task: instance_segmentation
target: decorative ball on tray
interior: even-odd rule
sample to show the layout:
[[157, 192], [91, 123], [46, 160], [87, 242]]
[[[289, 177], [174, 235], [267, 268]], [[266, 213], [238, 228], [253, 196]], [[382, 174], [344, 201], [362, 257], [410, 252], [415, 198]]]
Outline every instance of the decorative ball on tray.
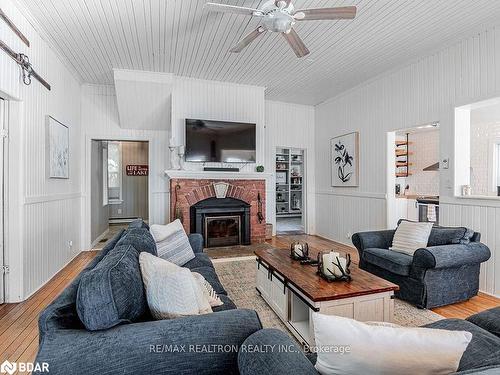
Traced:
[[349, 268], [351, 263], [351, 259], [350, 254], [344, 253], [334, 252], [333, 250], [329, 252], [319, 252], [317, 258], [317, 274], [321, 276], [324, 279], [329, 282], [338, 281], [349, 281], [352, 279], [351, 277]]
[[290, 256], [293, 260], [297, 260], [301, 261], [310, 259], [309, 258], [309, 246], [307, 242], [301, 243], [303, 242], [294, 241], [290, 246]]

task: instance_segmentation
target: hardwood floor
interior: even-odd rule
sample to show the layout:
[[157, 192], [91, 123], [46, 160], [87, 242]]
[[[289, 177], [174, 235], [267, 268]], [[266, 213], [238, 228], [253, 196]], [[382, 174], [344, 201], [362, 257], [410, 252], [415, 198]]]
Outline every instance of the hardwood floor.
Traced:
[[37, 292], [24, 302], [16, 304], [6, 304], [0, 305], [0, 363], [7, 359], [12, 362], [32, 362], [35, 358], [38, 348], [38, 317], [40, 312], [53, 301], [95, 256], [98, 252], [92, 251], [81, 253]]
[[[34, 360], [38, 349], [38, 314], [58, 296], [61, 292], [95, 256], [99, 252], [93, 251], [81, 253], [67, 266], [57, 274], [37, 292], [27, 300], [21, 303], [0, 305], [0, 363], [7, 359], [14, 362], [30, 362]], [[486, 295], [482, 293], [468, 301], [435, 309], [432, 310], [445, 317], [463, 318], [483, 310], [500, 305], [500, 299]], [[350, 253], [353, 261], [358, 262], [357, 250], [351, 247], [333, 242], [317, 236], [301, 235], [290, 235], [288, 236], [277, 236], [267, 242], [271, 245], [282, 248], [288, 248], [291, 242], [298, 240], [307, 241], [314, 250], [325, 250], [334, 249]]]

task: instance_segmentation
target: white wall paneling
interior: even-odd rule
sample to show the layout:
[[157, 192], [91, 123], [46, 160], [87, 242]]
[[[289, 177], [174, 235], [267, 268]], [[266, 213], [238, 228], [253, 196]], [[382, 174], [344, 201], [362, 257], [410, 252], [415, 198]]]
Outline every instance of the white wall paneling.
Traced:
[[500, 232], [498, 229], [500, 225], [500, 207], [491, 205], [491, 203], [478, 201], [472, 202], [468, 202], [445, 203], [441, 205], [441, 220], [449, 225], [462, 225], [473, 228], [477, 231], [481, 233], [481, 241], [487, 244], [492, 251], [492, 258], [486, 263], [481, 266], [480, 289], [491, 294], [500, 295], [500, 253], [498, 250], [500, 247]]
[[165, 224], [168, 220], [168, 207], [169, 201], [168, 182], [164, 172], [168, 167], [169, 161], [168, 142], [170, 132], [162, 130], [147, 130], [125, 129], [120, 127], [115, 91], [113, 86], [107, 85], [82, 85], [82, 132], [81, 136], [82, 148], [81, 158], [85, 163], [85, 168], [82, 168], [83, 191], [84, 197], [83, 244], [86, 249], [90, 248], [90, 222], [91, 218], [90, 207], [90, 148], [92, 139], [104, 140], [149, 141], [149, 223]]
[[284, 147], [305, 149], [305, 163], [306, 173], [305, 177], [306, 189], [304, 197], [306, 197], [305, 203], [306, 215], [306, 232], [315, 234], [315, 200], [314, 198], [315, 188], [314, 121], [314, 107], [310, 106], [271, 101], [265, 101], [265, 121], [264, 148], [265, 170], [273, 174], [273, 181], [267, 195], [267, 221], [274, 224], [274, 231], [276, 228], [276, 218], [275, 201], [276, 197], [274, 176], [276, 147]]
[[[172, 99], [172, 137], [180, 144], [185, 144], [185, 118], [216, 120], [252, 123], [257, 125], [256, 134], [257, 140], [256, 144], [257, 158], [256, 164], [251, 163], [233, 165], [248, 173], [255, 170], [255, 165], [264, 164], [263, 154], [265, 110], [264, 87], [260, 87], [193, 79], [182, 77], [175, 77], [175, 84]], [[203, 169], [203, 163], [186, 163], [185, 169], [198, 170]], [[220, 163], [205, 163], [204, 166], [220, 166]]]
[[[52, 90], [48, 91], [34, 79], [30, 86], [22, 85], [19, 68], [5, 53], [0, 53], [0, 91], [10, 98], [9, 137], [8, 141], [9, 153], [8, 171], [9, 177], [7, 204], [7, 257], [11, 271], [8, 276], [7, 301], [12, 302], [22, 300], [34, 292], [75, 256], [80, 249], [80, 204], [81, 196], [80, 183], [80, 82], [36, 31], [10, 0], [1, 0], [2, 9], [29, 39], [31, 44], [29, 48], [2, 22], [0, 22], [0, 36], [13, 50], [27, 54], [37, 72], [51, 84]], [[46, 178], [46, 118], [49, 114], [69, 127], [70, 139], [70, 178], [66, 180]]]
[[170, 130], [171, 126], [171, 95], [173, 88], [173, 74], [141, 71], [124, 70], [114, 69], [114, 82], [120, 121], [120, 127], [127, 129], [152, 130]]
[[[314, 186], [314, 107], [310, 106], [265, 101], [264, 88], [258, 87], [194, 79], [183, 77], [175, 77], [172, 98], [172, 133], [160, 131], [156, 132], [120, 129], [114, 87], [106, 85], [85, 85], [83, 89], [82, 106], [82, 120], [85, 139], [150, 139], [155, 145], [150, 146], [150, 159], [152, 164], [150, 168], [152, 177], [150, 192], [152, 214], [151, 222], [165, 222], [168, 218], [169, 197], [167, 179], [161, 172], [169, 168], [168, 140], [174, 137], [179, 144], [184, 144], [185, 118], [194, 118], [257, 123], [257, 163], [238, 164], [242, 172], [254, 172], [256, 165], [263, 164], [268, 172], [273, 170], [275, 147], [284, 145], [292, 147], [303, 148], [307, 150], [306, 160], [308, 172], [308, 231], [314, 234], [314, 210], [315, 202], [313, 198]], [[268, 187], [266, 209], [267, 221], [275, 224], [274, 205], [274, 180]], [[220, 163], [186, 163], [185, 168], [189, 170], [202, 170], [204, 165], [220, 165]], [[86, 222], [90, 221], [90, 212], [87, 212]], [[86, 244], [88, 235], [84, 234]]]
[[[387, 132], [436, 121], [440, 121], [440, 158], [451, 158], [450, 169], [440, 171], [440, 195], [445, 203], [441, 209], [441, 223], [467, 225], [483, 233], [483, 241], [492, 249], [493, 257], [484, 267], [481, 276], [481, 290], [500, 296], [500, 242], [494, 236], [497, 211], [494, 201], [484, 201], [479, 205], [471, 201], [471, 205], [463, 208], [463, 200], [454, 198], [454, 156], [460, 154], [460, 149], [454, 150], [454, 107], [498, 96], [500, 92], [500, 27], [492, 27], [402, 68], [377, 77], [334, 98], [316, 107], [316, 144], [317, 231], [320, 235], [344, 242], [346, 233], [361, 229], [379, 229], [385, 226], [386, 207], [382, 199], [366, 199], [355, 195], [375, 194], [383, 197], [386, 191], [386, 142]], [[355, 130], [360, 131], [360, 187], [351, 189], [330, 187], [330, 174], [323, 171], [329, 170], [329, 138]]]

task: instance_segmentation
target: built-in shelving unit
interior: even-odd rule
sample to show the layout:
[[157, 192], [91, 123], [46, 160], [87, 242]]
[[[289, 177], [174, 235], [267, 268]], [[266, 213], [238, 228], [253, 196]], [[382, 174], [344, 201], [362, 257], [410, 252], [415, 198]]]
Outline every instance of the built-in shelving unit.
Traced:
[[301, 217], [302, 215], [304, 197], [303, 192], [304, 181], [303, 177], [304, 171], [304, 151], [290, 148], [278, 148], [276, 151], [276, 161], [275, 165], [276, 177], [276, 213], [277, 217]]

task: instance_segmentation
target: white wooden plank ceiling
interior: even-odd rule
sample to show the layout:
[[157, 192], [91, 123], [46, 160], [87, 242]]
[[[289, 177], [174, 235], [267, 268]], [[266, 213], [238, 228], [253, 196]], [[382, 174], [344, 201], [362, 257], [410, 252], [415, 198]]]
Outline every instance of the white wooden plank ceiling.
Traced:
[[[296, 29], [312, 52], [307, 58], [297, 59], [283, 38], [276, 34], [268, 33], [238, 55], [227, 52], [244, 35], [257, 27], [258, 19], [239, 15], [208, 13], [203, 10], [203, 0], [16, 0], [29, 11], [51, 41], [69, 61], [85, 83], [113, 83], [112, 68], [133, 69], [167, 72], [190, 77], [263, 86], [267, 87], [266, 97], [270, 99], [308, 104], [317, 104], [376, 75], [409, 62], [500, 22], [500, 0], [294, 0], [296, 8], [324, 7], [354, 5], [358, 6], [358, 17], [353, 21], [314, 21], [297, 23]], [[219, 0], [224, 3], [257, 8], [266, 1], [259, 0]]]

